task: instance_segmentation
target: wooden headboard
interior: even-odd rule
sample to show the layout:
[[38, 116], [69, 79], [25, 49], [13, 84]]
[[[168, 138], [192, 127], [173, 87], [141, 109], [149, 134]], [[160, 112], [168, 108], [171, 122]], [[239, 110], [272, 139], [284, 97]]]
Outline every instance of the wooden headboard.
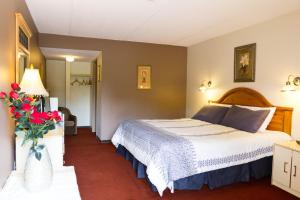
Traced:
[[227, 104], [234, 105], [243, 105], [247, 106], [266, 107], [276, 107], [276, 111], [268, 127], [266, 128], [269, 130], [281, 131], [286, 133], [291, 134], [292, 124], [292, 116], [293, 108], [285, 107], [281, 107], [272, 105], [263, 95], [258, 92], [254, 90], [249, 88], [239, 87], [240, 88], [235, 88], [231, 90], [226, 93], [217, 101], [212, 101], [215, 103]]

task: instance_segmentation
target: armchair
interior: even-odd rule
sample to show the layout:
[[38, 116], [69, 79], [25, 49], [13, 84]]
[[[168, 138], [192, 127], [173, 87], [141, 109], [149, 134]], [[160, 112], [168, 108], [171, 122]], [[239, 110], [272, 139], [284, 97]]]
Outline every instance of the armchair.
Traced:
[[64, 107], [59, 107], [58, 110], [62, 112], [64, 115], [64, 122], [65, 130], [65, 134], [76, 135], [77, 133], [77, 117], [71, 114], [70, 110], [68, 108]]

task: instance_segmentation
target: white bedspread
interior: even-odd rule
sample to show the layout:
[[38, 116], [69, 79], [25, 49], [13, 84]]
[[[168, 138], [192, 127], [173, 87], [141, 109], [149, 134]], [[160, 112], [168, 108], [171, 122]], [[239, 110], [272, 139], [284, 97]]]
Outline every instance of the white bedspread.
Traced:
[[[278, 141], [285, 140], [291, 140], [290, 136], [282, 132], [268, 131], [261, 133], [250, 133], [223, 126], [192, 119], [184, 118], [185, 119], [167, 120], [140, 120], [147, 124], [160, 129], [164, 133], [177, 136], [182, 137], [189, 141], [192, 145], [195, 152], [194, 160], [196, 164], [196, 169], [195, 174], [201, 173], [223, 168], [246, 163], [260, 159], [272, 155], [273, 144]], [[166, 181], [162, 176], [160, 172], [161, 166], [155, 166], [155, 162], [152, 161], [153, 156], [149, 156], [150, 154], [135, 145], [136, 141], [131, 141], [125, 137], [126, 131], [120, 126], [111, 140], [116, 147], [120, 144], [133, 154], [138, 160], [147, 166], [147, 174], [150, 180], [157, 188], [161, 196], [166, 187], [173, 190], [173, 180]]]

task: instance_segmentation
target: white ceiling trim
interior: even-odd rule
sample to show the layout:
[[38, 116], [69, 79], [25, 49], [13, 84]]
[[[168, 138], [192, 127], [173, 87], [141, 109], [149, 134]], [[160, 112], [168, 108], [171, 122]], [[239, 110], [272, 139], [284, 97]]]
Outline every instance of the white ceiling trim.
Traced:
[[90, 62], [96, 60], [100, 53], [100, 51], [81, 50], [66, 49], [56, 48], [49, 48], [41, 47], [41, 50], [46, 59], [63, 60], [70, 56], [75, 58], [75, 61], [79, 61]]
[[284, 15], [300, 9], [300, 0], [125, 0], [38, 0], [25, 0], [40, 33], [44, 33], [75, 36], [119, 40], [154, 43], [184, 46], [190, 46], [202, 41], [228, 33]]

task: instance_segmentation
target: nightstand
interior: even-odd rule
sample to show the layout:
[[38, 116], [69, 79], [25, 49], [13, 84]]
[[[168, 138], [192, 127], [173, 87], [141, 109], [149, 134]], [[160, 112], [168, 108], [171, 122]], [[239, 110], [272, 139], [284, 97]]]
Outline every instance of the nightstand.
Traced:
[[288, 141], [284, 142], [276, 143], [274, 147], [273, 161], [272, 180], [272, 184], [300, 198], [300, 145], [295, 142], [297, 141]]

